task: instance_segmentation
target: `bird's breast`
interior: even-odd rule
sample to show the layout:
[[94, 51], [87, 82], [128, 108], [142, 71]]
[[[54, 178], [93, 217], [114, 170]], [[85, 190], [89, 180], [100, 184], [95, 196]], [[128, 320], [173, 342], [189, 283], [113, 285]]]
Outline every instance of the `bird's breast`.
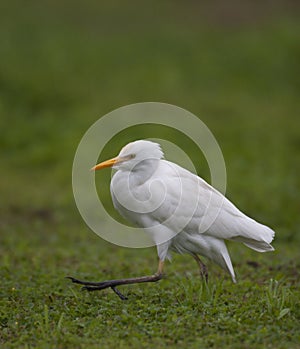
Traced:
[[113, 178], [111, 184], [111, 194], [115, 205], [118, 209], [123, 208], [137, 214], [143, 214], [150, 213], [158, 209], [164, 203], [166, 196], [164, 183], [158, 178], [153, 177], [141, 184], [139, 182], [131, 172], [126, 173], [122, 173], [117, 172]]

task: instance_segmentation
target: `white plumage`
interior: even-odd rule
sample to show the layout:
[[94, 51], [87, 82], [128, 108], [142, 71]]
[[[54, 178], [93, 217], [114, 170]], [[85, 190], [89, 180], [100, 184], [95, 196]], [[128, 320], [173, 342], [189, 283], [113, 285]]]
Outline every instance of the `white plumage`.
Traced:
[[170, 251], [190, 254], [197, 259], [197, 255], [203, 256], [216, 263], [230, 274], [235, 283], [235, 274], [226, 245], [224, 240], [231, 240], [240, 242], [258, 252], [273, 251], [272, 242], [275, 232], [268, 227], [248, 217], [237, 208], [219, 192], [199, 177], [185, 169], [171, 162], [163, 160], [163, 153], [158, 143], [142, 140], [138, 140], [127, 145], [123, 148], [117, 157], [95, 166], [95, 169], [111, 166], [117, 170], [111, 182], [111, 192], [114, 205], [121, 215], [133, 223], [145, 229], [146, 233], [150, 234], [157, 245], [158, 255], [161, 262], [170, 257]]

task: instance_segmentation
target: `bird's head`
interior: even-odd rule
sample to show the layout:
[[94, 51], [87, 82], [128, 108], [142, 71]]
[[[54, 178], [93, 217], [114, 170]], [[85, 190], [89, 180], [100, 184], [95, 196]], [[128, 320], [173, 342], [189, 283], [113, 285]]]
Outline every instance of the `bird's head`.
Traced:
[[128, 144], [122, 148], [118, 156], [109, 160], [100, 163], [93, 167], [92, 170], [97, 170], [108, 167], [112, 167], [119, 170], [133, 170], [139, 166], [140, 164], [144, 164], [150, 162], [156, 162], [163, 158], [164, 155], [159, 144], [150, 141], [142, 140], [138, 140]]

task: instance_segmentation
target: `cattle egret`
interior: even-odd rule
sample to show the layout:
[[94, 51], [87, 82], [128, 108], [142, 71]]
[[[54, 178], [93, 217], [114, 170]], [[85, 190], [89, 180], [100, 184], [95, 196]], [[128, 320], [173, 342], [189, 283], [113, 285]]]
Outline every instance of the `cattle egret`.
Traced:
[[70, 277], [73, 282], [83, 285], [89, 291], [99, 290], [111, 287], [121, 299], [127, 299], [115, 287], [119, 285], [159, 281], [163, 276], [164, 261], [169, 258], [171, 251], [190, 254], [197, 261], [202, 277], [207, 278], [207, 268], [199, 257], [201, 255], [214, 262], [230, 274], [232, 281], [236, 282], [234, 271], [226, 245], [224, 240], [231, 240], [240, 242], [254, 250], [260, 252], [272, 251], [275, 249], [270, 245], [276, 233], [268, 227], [255, 221], [244, 214], [219, 192], [198, 176], [179, 166], [163, 159], [163, 153], [159, 144], [145, 140], [139, 140], [128, 144], [122, 149], [117, 157], [100, 163], [91, 169], [97, 170], [109, 167], [117, 170], [111, 181], [111, 193], [114, 206], [121, 215], [150, 234], [156, 245], [159, 259], [158, 271], [153, 275], [134, 278], [111, 280], [100, 282], [86, 282]]

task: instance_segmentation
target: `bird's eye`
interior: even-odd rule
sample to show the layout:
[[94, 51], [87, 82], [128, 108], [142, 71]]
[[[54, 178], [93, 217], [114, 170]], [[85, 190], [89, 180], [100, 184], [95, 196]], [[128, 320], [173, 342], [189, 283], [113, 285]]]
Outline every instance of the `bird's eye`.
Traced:
[[122, 161], [127, 161], [132, 159], [135, 158], [136, 155], [134, 154], [130, 154], [128, 155], [122, 156]]

